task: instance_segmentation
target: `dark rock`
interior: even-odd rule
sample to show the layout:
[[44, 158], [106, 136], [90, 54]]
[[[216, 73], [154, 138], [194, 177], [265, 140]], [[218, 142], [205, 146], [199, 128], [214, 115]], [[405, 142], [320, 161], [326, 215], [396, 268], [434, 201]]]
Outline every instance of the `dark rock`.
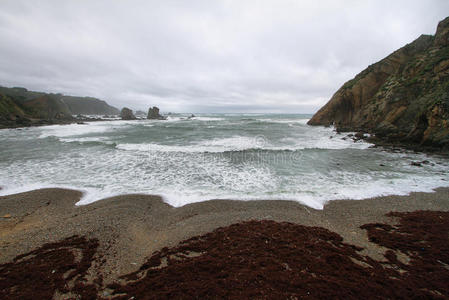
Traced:
[[120, 116], [122, 120], [135, 120], [136, 118], [133, 113], [131, 109], [124, 107], [121, 111]]
[[435, 36], [423, 35], [411, 43], [406, 45], [380, 61], [371, 65], [342, 86], [322, 108], [309, 120], [308, 124], [326, 126], [333, 124], [338, 132], [353, 131], [362, 131], [368, 133], [375, 134], [381, 141], [416, 150], [443, 151], [449, 151], [449, 82], [449, 17], [439, 23]]
[[353, 141], [356, 142], [363, 139], [364, 137], [364, 133], [362, 132], [357, 132], [353, 137]]
[[364, 137], [364, 133], [362, 132], [357, 132], [355, 135], [356, 138], [361, 139]]
[[68, 113], [61, 112], [57, 112], [56, 114], [55, 112], [54, 119], [61, 120], [66, 119], [70, 119], [74, 118], [72, 116], [67, 114]]
[[166, 117], [162, 116], [159, 112], [159, 108], [155, 106], [150, 108], [149, 108], [148, 112], [147, 119], [158, 120], [166, 120]]
[[421, 162], [411, 162], [412, 167], [413, 166], [417, 166], [421, 167], [422, 166]]

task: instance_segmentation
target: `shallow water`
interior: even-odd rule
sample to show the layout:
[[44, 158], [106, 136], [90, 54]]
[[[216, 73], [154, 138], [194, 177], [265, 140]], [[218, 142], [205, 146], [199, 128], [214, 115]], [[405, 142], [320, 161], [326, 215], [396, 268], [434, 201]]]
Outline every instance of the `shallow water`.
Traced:
[[[86, 193], [78, 204], [85, 204], [113, 195], [133, 193], [160, 194], [168, 204], [175, 206], [211, 199], [282, 199], [295, 200], [315, 208], [322, 208], [326, 200], [341, 199], [361, 199], [375, 196], [396, 194], [401, 195], [414, 191], [431, 191], [434, 187], [449, 186], [449, 161], [441, 157], [410, 153], [393, 153], [370, 147], [366, 142], [354, 142], [350, 139], [345, 140], [330, 128], [306, 126], [309, 115], [219, 114], [206, 114], [188, 120], [184, 115], [171, 115], [167, 121], [148, 120], [93, 122], [84, 125], [59, 125], [21, 129], [0, 130], [0, 183], [2, 195], [43, 187], [68, 187], [82, 190]], [[428, 164], [418, 167], [410, 165], [411, 161], [429, 160]]]

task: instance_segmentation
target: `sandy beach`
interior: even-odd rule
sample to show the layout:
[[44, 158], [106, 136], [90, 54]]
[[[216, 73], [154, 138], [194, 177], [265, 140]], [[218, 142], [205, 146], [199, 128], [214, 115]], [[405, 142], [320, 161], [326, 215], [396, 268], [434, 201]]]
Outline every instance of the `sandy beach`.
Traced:
[[393, 224], [397, 223], [397, 218], [385, 215], [389, 212], [410, 212], [420, 210], [449, 211], [449, 189], [441, 188], [432, 193], [413, 193], [408, 196], [391, 196], [362, 200], [349, 200], [331, 201], [321, 210], [315, 210], [292, 201], [277, 201], [273, 200], [255, 201], [214, 200], [192, 204], [177, 208], [165, 204], [160, 197], [147, 195], [124, 195], [98, 201], [88, 205], [80, 206], [75, 205], [82, 195], [79, 191], [59, 189], [44, 189], [0, 197], [0, 265], [10, 262], [17, 256], [28, 252], [50, 242], [57, 242], [75, 235], [98, 240], [97, 256], [103, 259], [102, 264], [94, 262], [88, 272], [90, 278], [101, 276], [104, 286], [113, 282], [121, 276], [138, 270], [153, 253], [167, 247], [174, 247], [180, 242], [195, 236], [202, 235], [221, 227], [250, 220], [270, 220], [325, 228], [340, 235], [345, 243], [364, 248], [360, 253], [381, 261], [386, 260], [384, 256], [386, 249], [369, 241], [367, 231], [359, 227], [365, 224], [374, 223]]

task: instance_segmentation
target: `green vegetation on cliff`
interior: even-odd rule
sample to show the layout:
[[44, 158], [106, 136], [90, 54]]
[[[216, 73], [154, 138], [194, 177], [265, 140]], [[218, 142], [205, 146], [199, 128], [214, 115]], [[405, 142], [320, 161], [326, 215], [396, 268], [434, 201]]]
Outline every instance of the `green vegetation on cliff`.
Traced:
[[0, 128], [7, 127], [27, 126], [35, 124], [39, 124], [65, 122], [72, 120], [72, 115], [76, 115], [80, 114], [89, 115], [111, 114], [115, 115], [119, 113], [118, 109], [109, 105], [104, 101], [95, 98], [66, 96], [61, 94], [52, 94], [40, 92], [29, 91], [25, 88], [17, 87], [12, 88], [0, 87]]
[[411, 43], [396, 51], [384, 59], [370, 66], [359, 74], [353, 79], [345, 83], [333, 96], [328, 103], [315, 114], [308, 124], [313, 125], [335, 125], [338, 131], [363, 131], [373, 133], [378, 137], [384, 140], [397, 143], [427, 146], [449, 149], [449, 17], [439, 23], [435, 36], [423, 35]]

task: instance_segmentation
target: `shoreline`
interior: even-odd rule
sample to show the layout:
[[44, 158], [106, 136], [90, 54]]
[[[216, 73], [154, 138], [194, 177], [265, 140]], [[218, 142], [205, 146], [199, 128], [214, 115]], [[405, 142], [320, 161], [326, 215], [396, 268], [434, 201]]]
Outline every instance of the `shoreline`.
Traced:
[[408, 196], [389, 196], [360, 200], [337, 200], [329, 201], [322, 210], [316, 210], [293, 201], [279, 200], [259, 200], [249, 201], [227, 200], [212, 200], [190, 204], [176, 208], [165, 203], [157, 196], [135, 194], [108, 198], [87, 205], [75, 206], [81, 196], [81, 192], [67, 189], [43, 189], [0, 197], [0, 264], [10, 261], [17, 255], [28, 252], [46, 243], [58, 241], [74, 235], [97, 238], [100, 244], [99, 250], [106, 259], [106, 263], [95, 271], [102, 275], [106, 282], [111, 282], [119, 276], [136, 271], [152, 253], [166, 247], [173, 247], [183, 240], [212, 231], [217, 228], [249, 220], [271, 220], [325, 228], [341, 235], [345, 242], [364, 248], [363, 253], [377, 259], [381, 259], [384, 253], [381, 247], [368, 241], [366, 233], [359, 226], [369, 223], [393, 223], [394, 219], [385, 215], [391, 211], [398, 212], [424, 210], [449, 211], [449, 188], [439, 188], [433, 193], [413, 193]]
[[[79, 192], [80, 196], [78, 200], [74, 205], [77, 206], [85, 206], [93, 204], [100, 201], [107, 200], [111, 198], [124, 198], [136, 196], [151, 197], [160, 198], [163, 203], [174, 208], [181, 208], [189, 205], [212, 201], [231, 201], [242, 202], [275, 201], [283, 201], [296, 203], [311, 209], [321, 211], [330, 203], [336, 201], [362, 201], [379, 198], [390, 197], [407, 197], [414, 193], [422, 193], [431, 194], [436, 192], [440, 189], [449, 189], [449, 185], [439, 185], [422, 190], [413, 190], [403, 193], [365, 196], [364, 198], [343, 198], [335, 199], [331, 198], [326, 200], [321, 204], [314, 206], [307, 204], [299, 199], [287, 198], [241, 198], [223, 197], [225, 198], [210, 198], [206, 199], [198, 198], [198, 200], [181, 205], [174, 205], [170, 203], [171, 197], [167, 197], [166, 194], [156, 194], [136, 192], [128, 193], [112, 193], [100, 195], [98, 199], [92, 200], [89, 196], [93, 194], [96, 195], [95, 191], [74, 186], [64, 185], [31, 185], [30, 187], [10, 188], [0, 185], [0, 198], [11, 196], [18, 194], [23, 194], [41, 190], [63, 190]], [[87, 203], [85, 199], [89, 199]]]

